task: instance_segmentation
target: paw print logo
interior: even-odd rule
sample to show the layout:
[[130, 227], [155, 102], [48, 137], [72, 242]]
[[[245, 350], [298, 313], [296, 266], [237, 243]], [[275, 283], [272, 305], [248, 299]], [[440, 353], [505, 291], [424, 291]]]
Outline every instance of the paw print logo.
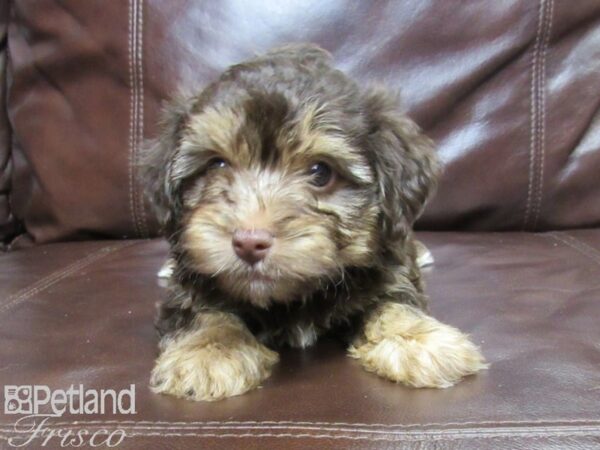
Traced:
[[4, 410], [5, 414], [32, 414], [32, 386], [27, 386], [5, 385], [4, 390], [5, 407]]

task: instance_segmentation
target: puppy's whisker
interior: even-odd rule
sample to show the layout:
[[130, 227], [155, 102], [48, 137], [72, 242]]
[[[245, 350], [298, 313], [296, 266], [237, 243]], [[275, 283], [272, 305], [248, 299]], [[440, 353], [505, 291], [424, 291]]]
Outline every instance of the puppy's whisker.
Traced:
[[211, 273], [211, 278], [216, 278], [226, 267], [230, 265], [230, 261], [225, 261], [212, 275]]

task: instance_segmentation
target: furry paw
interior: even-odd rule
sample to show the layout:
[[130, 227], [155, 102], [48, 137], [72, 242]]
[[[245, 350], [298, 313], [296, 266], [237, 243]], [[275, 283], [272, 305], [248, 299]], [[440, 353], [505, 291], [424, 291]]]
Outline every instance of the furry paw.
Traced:
[[446, 388], [466, 377], [488, 367], [478, 348], [460, 330], [442, 323], [410, 306], [390, 303], [385, 305], [366, 323], [363, 336], [354, 343], [349, 349], [350, 356], [358, 359], [365, 369], [390, 380], [414, 387]]
[[434, 258], [430, 250], [421, 242], [415, 240], [416, 256], [416, 260], [417, 264], [420, 268], [424, 268], [434, 264]]
[[150, 387], [155, 392], [198, 401], [212, 401], [242, 394], [256, 387], [269, 376], [273, 365], [278, 361], [278, 355], [258, 342], [229, 342], [225, 344], [218, 342], [211, 342], [200, 345], [192, 341], [188, 342], [175, 342], [167, 345], [164, 351], [157, 360], [151, 376]]
[[174, 259], [172, 258], [168, 258], [159, 270], [157, 274], [157, 277], [162, 279], [166, 279], [170, 278], [173, 274], [176, 264]]

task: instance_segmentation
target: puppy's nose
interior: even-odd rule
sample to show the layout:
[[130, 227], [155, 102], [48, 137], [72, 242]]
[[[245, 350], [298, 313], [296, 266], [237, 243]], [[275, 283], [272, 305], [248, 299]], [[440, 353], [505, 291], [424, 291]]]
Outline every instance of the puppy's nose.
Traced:
[[264, 259], [273, 243], [273, 236], [269, 231], [262, 229], [258, 229], [254, 230], [235, 230], [232, 240], [232, 244], [236, 254], [243, 260], [252, 265]]

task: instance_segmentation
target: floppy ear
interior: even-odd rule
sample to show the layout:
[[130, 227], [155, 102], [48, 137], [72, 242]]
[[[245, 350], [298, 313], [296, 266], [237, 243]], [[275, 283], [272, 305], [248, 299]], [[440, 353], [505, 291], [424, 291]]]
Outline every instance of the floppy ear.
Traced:
[[175, 161], [179, 149], [182, 131], [190, 112], [192, 103], [191, 98], [182, 98], [174, 101], [164, 109], [159, 128], [159, 136], [155, 139], [147, 141], [141, 161], [142, 165], [142, 173], [147, 195], [150, 200], [159, 223], [163, 231], [169, 232], [172, 227], [173, 217], [180, 207], [177, 197], [177, 187], [171, 176], [173, 162]]
[[371, 130], [367, 138], [378, 183], [379, 198], [381, 206], [381, 227], [386, 240], [393, 242], [403, 239], [409, 234], [414, 223], [422, 212], [427, 200], [434, 190], [440, 169], [434, 150], [433, 142], [423, 134], [418, 126], [398, 109], [397, 99], [385, 92], [373, 90], [367, 93], [366, 105], [371, 124]]

